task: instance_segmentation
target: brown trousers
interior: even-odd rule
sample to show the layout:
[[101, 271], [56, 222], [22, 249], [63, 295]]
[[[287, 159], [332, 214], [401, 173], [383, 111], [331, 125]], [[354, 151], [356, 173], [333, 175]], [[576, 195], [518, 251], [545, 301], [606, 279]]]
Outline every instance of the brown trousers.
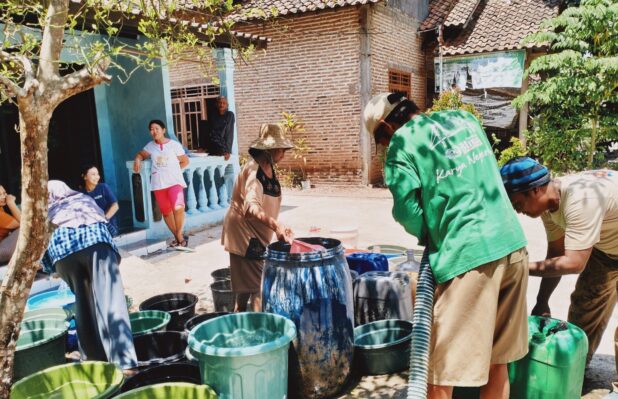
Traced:
[[[589, 342], [589, 349], [587, 357], [589, 363], [598, 347], [618, 299], [618, 260], [610, 257], [601, 251], [594, 248], [585, 269], [578, 278], [575, 289], [571, 296], [571, 302], [569, 310], [568, 321], [583, 329], [587, 335]], [[618, 371], [618, 328], [614, 334], [614, 343], [616, 362], [616, 367]]]

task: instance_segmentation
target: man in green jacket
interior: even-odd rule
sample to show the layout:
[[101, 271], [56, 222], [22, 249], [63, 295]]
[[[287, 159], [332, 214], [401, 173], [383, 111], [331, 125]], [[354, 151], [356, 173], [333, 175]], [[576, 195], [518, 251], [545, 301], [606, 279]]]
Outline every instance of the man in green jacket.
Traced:
[[[618, 172], [607, 170], [593, 170], [552, 179], [547, 168], [530, 157], [516, 157], [502, 167], [501, 172], [504, 184], [515, 210], [534, 218], [541, 217], [545, 228], [548, 242], [547, 260], [529, 263], [529, 271], [531, 275], [543, 277], [532, 313], [536, 315], [550, 315], [549, 299], [559, 282], [562, 275], [579, 274], [568, 312], [568, 321], [582, 328], [586, 333], [589, 343], [587, 362], [591, 360], [599, 345], [618, 299]], [[618, 328], [614, 333], [615, 351], [618, 371]], [[614, 382], [614, 393], [607, 398], [618, 398], [618, 383]]]
[[413, 102], [396, 93], [375, 95], [365, 108], [363, 116], [365, 126], [377, 143], [389, 147], [384, 169], [386, 182], [393, 196], [393, 216], [405, 229], [429, 249], [429, 259], [436, 284], [433, 325], [430, 353], [428, 398], [433, 399], [451, 399], [454, 386], [481, 386], [481, 399], [507, 399], [509, 395], [507, 363], [523, 358], [528, 351], [526, 298], [528, 261], [525, 237], [503, 185], [491, 147], [479, 122], [468, 112], [453, 110], [423, 114]]

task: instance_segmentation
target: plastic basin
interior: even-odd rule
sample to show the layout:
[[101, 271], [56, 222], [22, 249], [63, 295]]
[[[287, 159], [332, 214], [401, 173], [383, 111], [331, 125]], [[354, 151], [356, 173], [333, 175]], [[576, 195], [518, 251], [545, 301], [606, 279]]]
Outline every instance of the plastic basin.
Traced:
[[211, 273], [211, 277], [212, 277], [214, 281], [227, 280], [231, 279], [231, 271], [229, 267], [227, 268], [217, 269]]
[[362, 372], [367, 375], [374, 375], [395, 373], [404, 370], [409, 366], [410, 352], [410, 345], [412, 329], [412, 323], [405, 320], [389, 319], [391, 320], [382, 320], [366, 324], [355, 328], [354, 331], [355, 361]]
[[46, 308], [25, 312], [23, 317], [22, 322], [33, 320], [49, 319], [62, 320], [67, 321], [73, 317], [73, 313], [70, 309], [66, 309], [59, 307], [57, 308]]
[[144, 370], [126, 380], [121, 389], [122, 393], [135, 389], [156, 384], [175, 382], [182, 382], [196, 384], [201, 384], [201, 377], [199, 368], [197, 365], [189, 363], [176, 363], [154, 366]]
[[235, 300], [235, 295], [232, 291], [231, 286], [231, 280], [219, 280], [221, 281], [216, 281], [210, 285], [211, 290], [213, 298], [214, 306], [216, 312], [231, 312], [234, 310]]
[[160, 364], [165, 364], [184, 361], [185, 357], [185, 350], [187, 346], [186, 336], [183, 332], [171, 331], [155, 332], [134, 336], [134, 343], [138, 361], [138, 367], [145, 368]]
[[368, 247], [368, 251], [381, 253], [388, 257], [402, 256], [406, 255], [407, 248], [402, 246], [390, 245], [375, 244]]
[[167, 312], [154, 310], [148, 310], [131, 313], [129, 315], [131, 329], [134, 336], [157, 331], [164, 331], [171, 319], [171, 315]]
[[247, 312], [226, 315], [203, 322], [193, 329], [189, 336], [189, 351], [198, 359], [203, 383], [213, 387], [222, 399], [278, 399], [287, 397], [288, 351], [290, 343], [296, 336], [296, 329], [294, 323], [285, 317], [268, 313], [252, 313]]
[[14, 371], [14, 380], [20, 379], [40, 370], [65, 362], [66, 336], [68, 329], [68, 323], [62, 319], [35, 319], [22, 322], [21, 329], [16, 345]]
[[206, 313], [194, 316], [185, 323], [185, 333], [188, 335], [193, 328], [198, 325], [205, 321], [221, 316], [229, 314], [229, 312], [215, 312], [211, 313]]
[[70, 290], [66, 289], [56, 290], [43, 292], [32, 296], [27, 300], [26, 311], [30, 311], [47, 308], [71, 308], [75, 302], [75, 296]]
[[139, 310], [157, 310], [169, 312], [172, 318], [167, 326], [167, 330], [178, 331], [183, 331], [185, 322], [195, 315], [195, 308], [199, 298], [195, 295], [190, 293], [168, 293], [149, 298], [140, 304]]
[[170, 383], [165, 383], [144, 387], [124, 393], [115, 397], [119, 399], [161, 399], [218, 399], [216, 392], [206, 385], [199, 385], [181, 382], [174, 382]]
[[88, 362], [66, 364], [49, 368], [29, 376], [14, 384], [11, 391], [11, 399], [82, 399], [86, 398], [103, 399], [112, 397], [118, 390], [123, 380], [123, 375], [120, 369], [111, 363], [86, 361]]

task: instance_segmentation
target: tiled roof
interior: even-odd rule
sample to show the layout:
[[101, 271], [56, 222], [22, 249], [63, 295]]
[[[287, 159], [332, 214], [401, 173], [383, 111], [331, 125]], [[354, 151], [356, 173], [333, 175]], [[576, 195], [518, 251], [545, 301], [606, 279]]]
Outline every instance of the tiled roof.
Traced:
[[[232, 18], [237, 21], [245, 21], [257, 18], [261, 18], [277, 16], [283, 16], [327, 9], [333, 9], [339, 7], [361, 5], [380, 2], [382, 0], [248, 0], [243, 2], [240, 11], [232, 14]], [[277, 11], [273, 14], [272, 9]]]
[[432, 0], [429, 5], [429, 14], [421, 24], [419, 29], [422, 31], [429, 30], [434, 28], [445, 20], [451, 10], [458, 0]]
[[[459, 55], [473, 53], [509, 50], [525, 48], [520, 42], [528, 35], [539, 30], [541, 23], [546, 19], [558, 16], [560, 0], [482, 0], [476, 9], [472, 18], [468, 25], [455, 37], [447, 40], [443, 48], [443, 55]], [[465, 2], [469, 0], [459, 0]]]
[[452, 9], [449, 13], [447, 17], [444, 22], [444, 27], [455, 26], [464, 26], [468, 22], [479, 3], [479, 0], [459, 0]]

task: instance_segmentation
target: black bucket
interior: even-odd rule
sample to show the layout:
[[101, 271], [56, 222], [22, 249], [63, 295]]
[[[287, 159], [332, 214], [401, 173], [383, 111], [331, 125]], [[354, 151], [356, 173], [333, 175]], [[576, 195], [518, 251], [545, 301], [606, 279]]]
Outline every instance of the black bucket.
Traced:
[[235, 303], [235, 295], [231, 289], [231, 280], [221, 280], [213, 283], [210, 286], [212, 292], [215, 311], [218, 312], [233, 312]]
[[175, 382], [185, 382], [199, 385], [202, 384], [199, 366], [189, 363], [174, 363], [155, 366], [148, 368], [129, 378], [125, 381], [121, 389], [121, 393], [146, 386], [162, 383]]
[[206, 313], [194, 316], [185, 323], [184, 330], [187, 336], [193, 328], [199, 324], [203, 322], [211, 319], [217, 317], [229, 314], [231, 312], [216, 312], [212, 313]]
[[169, 293], [152, 297], [142, 302], [139, 307], [139, 310], [159, 310], [169, 312], [171, 315], [171, 320], [167, 326], [167, 331], [184, 331], [184, 325], [186, 321], [195, 315], [195, 308], [199, 298], [195, 295], [188, 293]]
[[227, 268], [217, 269], [211, 273], [211, 277], [212, 277], [214, 281], [227, 280], [231, 279], [231, 272], [229, 267]]
[[185, 360], [185, 352], [187, 345], [187, 338], [184, 332], [169, 331], [163, 332], [156, 332], [140, 335], [133, 338], [138, 361], [138, 367], [143, 368], [147, 368], [156, 365], [180, 362]]

